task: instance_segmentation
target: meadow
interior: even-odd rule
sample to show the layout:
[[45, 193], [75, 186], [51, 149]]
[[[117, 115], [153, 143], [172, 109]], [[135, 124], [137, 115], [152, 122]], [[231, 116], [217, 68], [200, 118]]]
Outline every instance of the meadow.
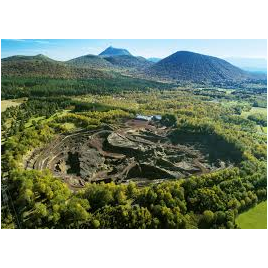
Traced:
[[260, 203], [254, 207], [243, 213], [238, 216], [236, 222], [241, 229], [267, 229], [267, 201]]

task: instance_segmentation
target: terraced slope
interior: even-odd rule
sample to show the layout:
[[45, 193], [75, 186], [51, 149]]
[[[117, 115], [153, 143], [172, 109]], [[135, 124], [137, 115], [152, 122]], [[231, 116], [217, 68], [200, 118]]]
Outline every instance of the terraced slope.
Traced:
[[141, 185], [149, 183], [156, 183], [168, 179], [176, 179], [186, 177], [192, 174], [200, 174], [207, 173], [211, 171], [224, 168], [228, 165], [226, 160], [219, 162], [215, 160], [211, 161], [203, 151], [201, 147], [196, 147], [192, 145], [172, 143], [169, 136], [169, 129], [164, 129], [140, 120], [129, 120], [123, 126], [117, 127], [108, 127], [92, 131], [80, 131], [65, 135], [60, 136], [47, 146], [42, 149], [35, 150], [25, 163], [25, 169], [36, 169], [40, 170], [48, 168], [53, 172], [54, 176], [61, 178], [73, 189], [83, 187], [86, 182], [98, 182], [102, 181], [107, 182], [125, 183], [131, 180], [135, 181]]

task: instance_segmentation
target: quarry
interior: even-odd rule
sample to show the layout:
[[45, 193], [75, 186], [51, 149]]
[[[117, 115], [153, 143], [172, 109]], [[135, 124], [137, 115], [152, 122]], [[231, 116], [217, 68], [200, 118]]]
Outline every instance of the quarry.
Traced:
[[59, 135], [49, 144], [42, 148], [35, 149], [28, 158], [24, 161], [25, 169], [35, 169], [40, 170], [49, 169], [55, 176], [60, 178], [72, 189], [76, 189], [83, 188], [86, 182], [104, 182], [127, 183], [134, 180], [140, 186], [152, 183], [158, 183], [164, 180], [168, 180], [184, 178], [193, 175], [197, 175], [224, 168], [231, 165], [230, 161], [219, 159], [210, 160], [209, 153], [202, 142], [194, 139], [180, 142], [176, 142], [171, 138], [173, 129], [162, 126], [158, 123], [136, 118], [128, 120], [120, 125], [106, 125], [101, 128], [93, 130], [77, 130], [73, 132]]

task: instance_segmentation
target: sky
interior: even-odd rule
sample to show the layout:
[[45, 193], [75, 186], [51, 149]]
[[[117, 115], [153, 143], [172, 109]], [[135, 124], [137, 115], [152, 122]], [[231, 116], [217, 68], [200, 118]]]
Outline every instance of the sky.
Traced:
[[1, 39], [1, 58], [3, 58], [14, 55], [32, 55], [43, 54], [55, 60], [68, 60], [80, 56], [88, 54], [99, 54], [105, 49], [110, 46], [127, 49], [133, 56], [142, 56], [146, 58], [153, 57], [163, 58], [177, 51], [182, 50], [190, 51], [223, 58], [263, 58], [267, 59], [267, 40], [263, 39], [113, 39], [42, 39]]

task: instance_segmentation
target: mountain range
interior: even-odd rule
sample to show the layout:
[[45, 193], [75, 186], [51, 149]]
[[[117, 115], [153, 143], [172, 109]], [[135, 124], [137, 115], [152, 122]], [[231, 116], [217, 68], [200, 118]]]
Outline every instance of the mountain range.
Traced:
[[145, 78], [177, 82], [203, 82], [207, 83], [229, 81], [236, 81], [258, 79], [266, 79], [266, 75], [256, 75], [245, 71], [220, 58], [209, 56], [187, 51], [179, 51], [163, 59], [154, 58], [146, 59], [142, 57], [133, 56], [128, 50], [120, 48], [109, 47], [98, 55], [91, 54], [82, 56], [66, 61], [57, 61], [40, 54], [35, 56], [14, 56], [1, 59], [1, 75], [7, 77], [12, 76], [39, 77], [64, 78], [77, 79], [75, 78], [109, 77], [114, 72]]

